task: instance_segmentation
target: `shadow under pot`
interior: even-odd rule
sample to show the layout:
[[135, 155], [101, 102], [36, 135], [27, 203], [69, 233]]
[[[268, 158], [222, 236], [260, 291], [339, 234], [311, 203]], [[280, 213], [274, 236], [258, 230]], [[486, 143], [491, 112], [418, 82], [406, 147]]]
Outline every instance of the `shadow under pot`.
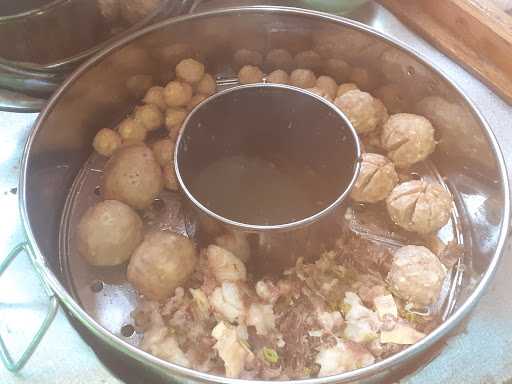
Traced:
[[359, 171], [360, 147], [356, 132], [346, 117], [331, 103], [307, 91], [291, 86], [271, 84], [256, 84], [235, 87], [218, 93], [199, 104], [189, 115], [178, 139], [175, 152], [175, 169], [180, 186], [188, 201], [187, 220], [199, 224], [198, 241], [207, 242], [220, 232], [227, 230], [241, 232], [247, 235], [252, 248], [254, 267], [259, 273], [274, 273], [294, 265], [300, 256], [307, 260], [315, 257], [335, 241], [336, 217], [344, 213], [345, 203]]

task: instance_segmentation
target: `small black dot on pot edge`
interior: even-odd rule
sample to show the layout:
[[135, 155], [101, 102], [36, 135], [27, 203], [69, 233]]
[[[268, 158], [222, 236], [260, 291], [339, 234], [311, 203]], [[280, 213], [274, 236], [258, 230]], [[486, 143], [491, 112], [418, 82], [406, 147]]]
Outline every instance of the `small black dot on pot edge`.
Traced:
[[128, 325], [124, 325], [121, 329], [121, 332], [122, 336], [127, 337], [131, 337], [135, 332], [134, 326], [130, 324], [126, 324]]
[[103, 282], [99, 280], [95, 280], [97, 281], [92, 282], [90, 288], [93, 292], [97, 293], [103, 290], [104, 286]]

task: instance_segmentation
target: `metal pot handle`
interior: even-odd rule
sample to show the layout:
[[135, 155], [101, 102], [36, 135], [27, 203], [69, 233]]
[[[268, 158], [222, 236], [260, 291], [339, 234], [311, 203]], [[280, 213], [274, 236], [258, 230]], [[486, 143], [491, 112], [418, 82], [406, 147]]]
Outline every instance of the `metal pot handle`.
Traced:
[[[53, 292], [43, 279], [41, 279], [44, 287], [49, 297], [49, 303], [47, 315], [40, 327], [18, 360], [14, 361], [3, 339], [0, 334], [0, 358], [6, 369], [12, 372], [17, 372], [26, 364], [36, 349], [49, 327], [56, 315], [59, 306], [57, 298]], [[0, 265], [0, 278], [17, 256], [23, 251], [29, 254], [32, 264], [35, 268], [31, 248], [27, 242], [23, 242], [14, 247], [3, 262]]]

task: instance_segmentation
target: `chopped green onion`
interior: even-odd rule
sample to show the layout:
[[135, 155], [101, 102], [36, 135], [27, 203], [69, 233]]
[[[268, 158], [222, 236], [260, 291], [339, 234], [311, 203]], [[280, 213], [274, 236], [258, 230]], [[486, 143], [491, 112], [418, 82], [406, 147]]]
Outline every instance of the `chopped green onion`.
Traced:
[[273, 349], [272, 348], [264, 347], [263, 350], [263, 356], [267, 362], [268, 361], [270, 363], [277, 363], [279, 360], [279, 356], [277, 352]]

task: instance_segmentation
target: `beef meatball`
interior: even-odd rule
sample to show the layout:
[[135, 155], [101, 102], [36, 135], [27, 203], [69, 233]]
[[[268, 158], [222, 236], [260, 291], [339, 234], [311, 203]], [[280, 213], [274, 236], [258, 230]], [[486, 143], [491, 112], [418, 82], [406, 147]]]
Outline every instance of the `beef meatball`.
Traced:
[[266, 78], [267, 82], [272, 83], [284, 84], [288, 84], [289, 82], [289, 76], [287, 72], [283, 70], [278, 69], [270, 73]]
[[398, 182], [398, 177], [393, 164], [389, 159], [381, 155], [373, 153], [364, 153], [362, 159], [360, 173], [354, 185], [351, 195], [352, 199], [359, 202], [365, 202], [374, 203], [386, 199]]
[[170, 81], [164, 89], [164, 97], [166, 102], [168, 106], [173, 108], [185, 106], [187, 105], [192, 97], [193, 93], [192, 87], [188, 83], [179, 81]]
[[412, 180], [400, 184], [396, 186], [386, 200], [387, 209], [391, 218], [395, 224], [409, 231], [421, 234], [426, 234], [434, 232], [441, 228], [449, 221], [453, 200], [451, 194], [439, 185], [420, 180]]
[[249, 65], [245, 65], [247, 66], [242, 67], [239, 72], [239, 80], [241, 84], [249, 84], [262, 82], [263, 78], [263, 73], [258, 67]]
[[176, 127], [180, 127], [182, 123], [183, 123], [187, 116], [188, 112], [186, 109], [182, 108], [169, 108], [166, 112], [165, 120], [165, 124], [169, 131]]
[[163, 231], [147, 235], [144, 240], [134, 252], [130, 261], [127, 272], [128, 281], [143, 295], [151, 300], [163, 301], [172, 295], [175, 289], [185, 283], [188, 278], [193, 272], [197, 258], [197, 252], [194, 243], [189, 239], [181, 235], [167, 231]]
[[205, 73], [205, 68], [203, 64], [191, 58], [183, 60], [176, 66], [176, 74], [178, 78], [188, 83], [193, 84], [198, 83], [203, 77]]
[[314, 51], [310, 50], [308, 51], [304, 51], [297, 54], [294, 59], [296, 68], [300, 68], [309, 69], [313, 71], [318, 71], [322, 64], [322, 59], [319, 54]]
[[337, 89], [338, 91], [338, 86], [334, 79], [328, 76], [321, 76], [317, 78], [316, 85], [315, 87], [320, 89], [324, 91], [327, 96], [332, 100], [336, 97]]
[[247, 49], [243, 48], [236, 51], [233, 57], [233, 60], [235, 64], [237, 69], [239, 69], [246, 65], [258, 66], [259, 68], [263, 63], [263, 57], [260, 52]]
[[143, 101], [146, 104], [152, 105], [156, 105], [161, 111], [165, 111], [167, 107], [167, 103], [165, 101], [164, 92], [164, 88], [159, 86], [155, 86], [153, 87], [152, 87], [147, 91]]
[[434, 137], [434, 129], [429, 120], [424, 117], [418, 115], [402, 113], [391, 116], [383, 127], [381, 139], [383, 148], [388, 151], [388, 156], [395, 164], [398, 168], [406, 168], [420, 161], [424, 160], [434, 151], [436, 144]]
[[290, 85], [306, 89], [314, 87], [316, 83], [316, 79], [315, 75], [311, 70], [305, 69], [296, 69], [291, 73], [290, 78]]
[[128, 260], [135, 249], [143, 239], [143, 225], [142, 221], [134, 210], [124, 203], [114, 200], [105, 200], [89, 208], [82, 217], [78, 225], [77, 240], [79, 253], [92, 265], [99, 266], [113, 266], [121, 264]]
[[335, 99], [335, 105], [344, 113], [351, 122], [355, 129], [360, 134], [366, 134], [372, 132], [377, 128], [379, 121], [379, 112], [376, 107], [373, 97], [368, 93], [357, 90], [353, 90], [345, 93]]
[[100, 154], [104, 156], [109, 157], [120, 147], [122, 143], [122, 139], [120, 135], [115, 131], [111, 129], [107, 128], [102, 128], [95, 136], [93, 142], [93, 146], [96, 151]]
[[119, 124], [118, 129], [119, 134], [124, 142], [130, 142], [128, 143], [138, 142], [142, 142], [146, 139], [147, 131], [144, 125], [140, 121], [135, 119], [131, 117], [127, 117]]
[[164, 121], [164, 117], [161, 111], [158, 106], [151, 104], [147, 104], [145, 105], [136, 107], [133, 115], [135, 120], [143, 125], [147, 131], [151, 131], [157, 129], [163, 125]]
[[351, 69], [349, 65], [344, 61], [340, 59], [332, 58], [325, 61], [324, 70], [325, 74], [333, 78], [337, 83], [341, 83], [346, 82], [350, 74]]
[[201, 80], [197, 83], [196, 88], [197, 93], [202, 94], [208, 96], [212, 95], [216, 92], [217, 88], [216, 82], [212, 75], [206, 73]]
[[446, 274], [446, 269], [435, 254], [433, 254], [428, 248], [421, 246], [409, 245], [401, 248], [394, 252], [392, 264], [387, 278], [393, 292], [410, 303], [417, 306], [427, 306], [434, 303], [438, 300], [440, 293]]
[[112, 199], [121, 201], [137, 209], [143, 209], [149, 206], [162, 190], [163, 184], [161, 169], [150, 148], [142, 144], [134, 144], [122, 148], [115, 152], [106, 164], [103, 181], [103, 194], [105, 199]]
[[265, 58], [264, 63], [264, 67], [268, 73], [269, 72], [279, 69], [282, 69], [286, 71], [290, 71], [294, 66], [294, 62], [293, 58], [290, 53], [286, 50], [282, 49], [273, 49], [268, 52]]
[[175, 144], [172, 140], [168, 138], [157, 140], [152, 146], [153, 153], [158, 163], [163, 167], [173, 162]]

